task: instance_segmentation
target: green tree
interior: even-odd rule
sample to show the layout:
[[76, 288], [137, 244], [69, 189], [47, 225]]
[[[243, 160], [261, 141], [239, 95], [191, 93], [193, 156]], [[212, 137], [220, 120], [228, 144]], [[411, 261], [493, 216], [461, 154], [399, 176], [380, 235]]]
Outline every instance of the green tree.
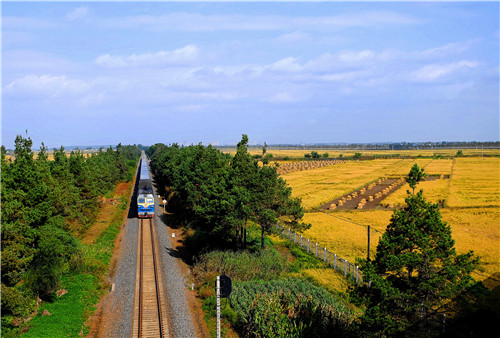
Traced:
[[418, 164], [415, 163], [412, 167], [409, 173], [405, 178], [406, 181], [412, 189], [413, 196], [415, 194], [415, 190], [418, 183], [419, 182], [424, 180], [427, 175], [428, 174], [424, 173], [424, 169], [423, 168], [419, 168]]
[[445, 302], [472, 285], [473, 280], [469, 274], [478, 266], [478, 258], [474, 258], [472, 250], [468, 254], [456, 255], [450, 226], [441, 220], [438, 205], [426, 202], [421, 191], [414, 195], [408, 194], [404, 210], [395, 210], [388, 226], [377, 247], [377, 252], [374, 261], [358, 260], [365, 281], [371, 281], [371, 287], [365, 284], [356, 288], [355, 293], [367, 300], [367, 309], [362, 320], [365, 327], [380, 334], [392, 336], [404, 331], [415, 330], [423, 334], [431, 319]]
[[230, 185], [231, 193], [234, 197], [234, 211], [235, 215], [234, 220], [236, 224], [236, 240], [237, 246], [245, 247], [246, 243], [246, 232], [248, 220], [251, 219], [253, 210], [256, 203], [255, 197], [252, 193], [253, 188], [256, 184], [257, 176], [259, 168], [257, 163], [248, 152], [248, 136], [244, 133], [241, 140], [237, 146], [237, 151], [231, 162], [231, 172]]
[[291, 197], [292, 189], [287, 184], [285, 180], [278, 175], [276, 167], [264, 166], [259, 169], [257, 176], [256, 184], [252, 191], [255, 197], [256, 204], [253, 213], [254, 218], [261, 228], [261, 249], [265, 249], [265, 234], [270, 232], [279, 220], [294, 229], [301, 231], [308, 229], [312, 225], [300, 222], [304, 214], [303, 208], [301, 204], [301, 199]]

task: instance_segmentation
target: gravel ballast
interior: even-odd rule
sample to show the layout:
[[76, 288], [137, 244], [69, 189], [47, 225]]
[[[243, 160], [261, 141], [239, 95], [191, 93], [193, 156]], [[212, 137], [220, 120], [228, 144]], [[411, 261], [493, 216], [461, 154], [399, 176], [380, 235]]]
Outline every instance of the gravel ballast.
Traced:
[[[103, 337], [128, 337], [132, 336], [133, 317], [134, 295], [137, 253], [137, 241], [139, 220], [135, 216], [135, 192], [132, 197], [131, 206], [126, 225], [122, 228], [122, 240], [120, 246], [120, 256], [115, 274], [112, 281], [113, 285], [112, 290], [108, 296], [107, 304], [103, 309], [103, 316], [105, 320], [100, 331]], [[154, 220], [160, 252], [160, 259], [167, 297], [169, 313], [169, 321], [168, 325], [170, 334], [174, 337], [196, 337], [196, 333], [192, 315], [186, 297], [185, 277], [180, 266], [177, 258], [171, 254], [172, 250], [168, 228], [161, 218], [161, 208], [155, 191], [156, 210]]]

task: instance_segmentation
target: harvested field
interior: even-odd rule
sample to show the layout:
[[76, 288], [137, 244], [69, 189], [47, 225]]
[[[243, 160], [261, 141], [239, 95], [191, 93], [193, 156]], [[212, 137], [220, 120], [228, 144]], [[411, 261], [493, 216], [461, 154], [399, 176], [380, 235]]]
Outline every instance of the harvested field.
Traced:
[[418, 163], [419, 166], [424, 167], [431, 162], [440, 160], [424, 159], [413, 160], [407, 159], [376, 159], [378, 160], [360, 161], [349, 161], [330, 166], [324, 167], [310, 171], [299, 171], [286, 174], [282, 176], [293, 189], [293, 196], [300, 197], [306, 209], [310, 210], [321, 206], [328, 202], [339, 198], [374, 182], [380, 178], [396, 177], [401, 177], [406, 175], [414, 163]]
[[404, 178], [380, 178], [375, 182], [365, 186], [360, 189], [335, 200], [333, 200], [319, 207], [324, 210], [347, 209], [373, 209], [383, 201], [393, 191], [406, 183]]
[[[458, 150], [462, 150], [464, 156], [500, 156], [500, 149], [486, 149], [482, 150], [480, 147], [476, 149], [429, 149], [393, 150], [388, 149], [386, 150], [355, 149], [349, 148], [343, 149], [323, 147], [322, 148], [305, 146], [303, 149], [280, 147], [269, 146], [266, 152], [272, 154], [276, 157], [282, 158], [287, 157], [294, 160], [298, 159], [303, 160], [305, 154], [309, 154], [313, 151], [317, 152], [321, 155], [325, 153], [329, 153], [329, 158], [339, 158], [340, 154], [344, 157], [352, 157], [356, 153], [360, 153], [364, 156], [391, 156], [404, 158], [405, 156], [410, 157], [436, 157], [440, 156], [445, 157], [452, 157], [456, 155]], [[262, 147], [250, 147], [248, 150], [251, 155], [262, 155]], [[237, 149], [225, 148], [221, 148], [221, 151], [234, 155]]]
[[[293, 190], [293, 195], [301, 197], [306, 208], [305, 221], [312, 224], [312, 228], [304, 232], [305, 236], [352, 262], [358, 257], [367, 257], [367, 225], [372, 227], [370, 252], [374, 256], [378, 241], [390, 221], [393, 211], [385, 207], [388, 205], [403, 206], [409, 186], [404, 183], [393, 189], [391, 194], [383, 199], [382, 206], [370, 209], [368, 190], [368, 186], [381, 178], [395, 179], [395, 176], [405, 177], [414, 163], [425, 168], [425, 172], [431, 175], [426, 181], [418, 183], [417, 190], [422, 189], [427, 200], [441, 205], [442, 219], [450, 224], [458, 253], [465, 253], [471, 250], [480, 257], [483, 264], [474, 275], [474, 279], [483, 280], [500, 271], [500, 158], [470, 158], [406, 160], [402, 159], [383, 159], [364, 161], [351, 161], [314, 170], [295, 172], [283, 175]], [[345, 197], [344, 206], [336, 206], [334, 210], [327, 210], [333, 202], [337, 203]], [[357, 206], [363, 198], [367, 201], [363, 207], [357, 210]], [[352, 192], [357, 192], [357, 196], [352, 197]], [[367, 189], [361, 194], [361, 188]], [[386, 184], [392, 181], [386, 180]]]
[[320, 161], [313, 161], [291, 162], [283, 162], [279, 164], [278, 170], [278, 174], [282, 175], [297, 171], [317, 169], [323, 167], [337, 164], [341, 163], [345, 163], [345, 161], [335, 160], [324, 160]]

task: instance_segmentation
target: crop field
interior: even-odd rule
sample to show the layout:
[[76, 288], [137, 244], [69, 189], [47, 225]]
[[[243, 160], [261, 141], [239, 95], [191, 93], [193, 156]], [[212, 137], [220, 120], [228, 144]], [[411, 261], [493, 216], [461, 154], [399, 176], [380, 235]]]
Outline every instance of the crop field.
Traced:
[[443, 219], [450, 224], [458, 253], [465, 253], [472, 249], [481, 259], [482, 265], [473, 277], [482, 280], [500, 271], [500, 158], [463, 157], [453, 159], [380, 159], [365, 161], [351, 161], [317, 169], [290, 173], [283, 176], [292, 188], [294, 196], [301, 197], [306, 208], [305, 221], [313, 225], [303, 235], [353, 263], [356, 257], [366, 258], [367, 253], [367, 226], [371, 225], [371, 235], [370, 256], [374, 256], [377, 244], [391, 218], [393, 211], [384, 206], [390, 204], [402, 206], [409, 186], [406, 184], [384, 199], [381, 206], [371, 210], [349, 210], [319, 211], [318, 207], [324, 203], [348, 193], [380, 177], [405, 176], [415, 162], [430, 175], [440, 175], [438, 179], [422, 182], [417, 186], [418, 190], [422, 189], [428, 201], [444, 203], [444, 207], [440, 209]]
[[344, 163], [312, 170], [292, 172], [283, 176], [292, 188], [294, 196], [300, 197], [306, 209], [310, 210], [352, 191], [381, 177], [396, 176], [405, 176], [409, 171], [411, 167], [414, 163], [418, 163], [419, 166], [424, 167], [431, 162], [441, 160], [423, 159], [378, 159], [367, 161], [349, 161]]
[[[449, 157], [455, 156], [459, 150], [462, 150], [463, 156], [500, 156], [500, 149], [486, 149], [482, 150], [481, 148], [476, 149], [442, 149], [436, 148], [432, 149], [428, 148], [424, 149], [398, 150], [391, 150], [351, 149], [334, 149], [326, 147], [319, 147], [299, 149], [295, 148], [286, 149], [286, 147], [273, 147], [271, 146], [267, 148], [267, 152], [281, 158], [288, 157], [291, 159], [304, 159], [304, 154], [309, 154], [313, 151], [317, 152], [321, 155], [328, 152], [329, 156], [337, 158], [341, 153], [345, 157], [351, 157], [356, 153], [360, 153], [365, 156], [398, 156], [403, 157], [407, 156], [416, 157], [420, 156], [425, 157], [432, 157], [436, 156]], [[262, 149], [258, 147], [254, 148], [249, 148], [249, 153], [253, 155], [258, 155], [262, 154]], [[221, 150], [232, 155], [236, 154], [236, 149], [226, 148], [222, 148]]]

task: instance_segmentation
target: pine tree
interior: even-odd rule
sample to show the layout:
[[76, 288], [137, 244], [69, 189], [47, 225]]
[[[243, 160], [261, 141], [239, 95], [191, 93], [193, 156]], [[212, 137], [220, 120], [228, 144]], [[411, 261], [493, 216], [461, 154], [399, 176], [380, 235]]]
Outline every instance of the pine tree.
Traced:
[[423, 168], [419, 168], [418, 164], [415, 163], [412, 167], [409, 173], [405, 178], [406, 181], [412, 189], [412, 193], [414, 194], [415, 193], [415, 189], [417, 185], [420, 181], [424, 180], [427, 175], [428, 174], [424, 173], [424, 169]]
[[478, 258], [474, 258], [472, 251], [458, 256], [455, 250], [450, 226], [442, 221], [438, 205], [427, 202], [421, 190], [416, 195], [408, 194], [404, 210], [395, 210], [390, 222], [377, 247], [377, 253], [373, 261], [359, 260], [365, 281], [371, 281], [371, 288], [366, 285], [358, 287], [355, 291], [367, 300], [368, 307], [363, 319], [364, 326], [379, 333], [393, 335], [404, 330], [419, 330], [428, 327], [429, 320], [444, 303], [471, 285], [473, 280], [469, 274], [478, 266]]

